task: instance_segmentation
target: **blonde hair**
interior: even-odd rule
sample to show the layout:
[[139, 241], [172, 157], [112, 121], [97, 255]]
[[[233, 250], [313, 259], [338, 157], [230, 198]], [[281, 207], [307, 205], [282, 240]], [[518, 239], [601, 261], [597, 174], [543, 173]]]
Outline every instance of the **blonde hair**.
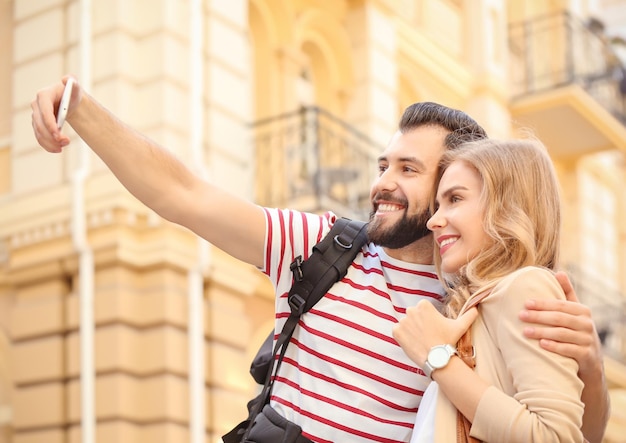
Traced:
[[558, 265], [561, 222], [559, 187], [554, 167], [543, 144], [536, 139], [503, 141], [485, 139], [462, 144], [456, 149], [445, 152], [439, 164], [438, 182], [451, 162], [461, 161], [476, 169], [482, 181], [481, 202], [484, 206], [484, 217], [483, 225], [486, 233], [493, 241], [455, 275], [442, 275], [439, 248], [435, 245], [435, 262], [438, 273], [448, 291], [447, 314], [452, 317], [456, 317], [466, 300], [478, 291], [489, 290], [503, 277], [520, 268], [527, 266], [539, 266], [554, 270]]

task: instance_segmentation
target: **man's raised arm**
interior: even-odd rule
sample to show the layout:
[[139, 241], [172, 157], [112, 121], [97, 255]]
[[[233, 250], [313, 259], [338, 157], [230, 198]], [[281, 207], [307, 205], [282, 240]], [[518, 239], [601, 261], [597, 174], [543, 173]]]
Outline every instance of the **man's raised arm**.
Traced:
[[[83, 90], [76, 81], [67, 115], [67, 121], [77, 133], [104, 162], [127, 189], [137, 198], [164, 218], [190, 229], [224, 251], [237, 258], [257, 266], [263, 265], [265, 228], [265, 216], [262, 208], [233, 195], [201, 179], [168, 151], [122, 122]], [[31, 105], [33, 130], [40, 145], [49, 152], [61, 152], [70, 139], [57, 128], [55, 113], [68, 77], [64, 77], [61, 82], [39, 91]]]

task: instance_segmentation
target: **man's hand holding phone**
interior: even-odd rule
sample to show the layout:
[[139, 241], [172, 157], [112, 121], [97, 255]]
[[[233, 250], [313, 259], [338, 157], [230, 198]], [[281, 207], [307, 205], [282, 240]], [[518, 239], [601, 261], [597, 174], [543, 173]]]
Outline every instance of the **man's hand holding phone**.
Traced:
[[70, 140], [61, 130], [70, 111], [70, 108], [74, 108], [81, 99], [81, 94], [80, 87], [73, 77], [67, 76], [62, 81], [55, 84], [38, 92], [36, 98], [31, 102], [32, 116], [32, 125], [36, 139], [43, 148], [50, 152], [61, 152], [62, 148], [69, 144]]

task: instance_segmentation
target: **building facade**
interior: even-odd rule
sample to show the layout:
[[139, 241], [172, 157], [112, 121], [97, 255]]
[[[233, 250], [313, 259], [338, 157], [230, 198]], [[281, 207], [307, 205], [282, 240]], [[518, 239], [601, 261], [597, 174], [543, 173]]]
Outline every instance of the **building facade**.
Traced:
[[569, 270], [581, 301], [591, 306], [605, 349], [605, 363], [613, 407], [605, 442], [626, 442], [626, 205], [626, 2], [622, 0], [228, 0], [1, 0], [0, 15], [0, 442], [213, 442], [245, 416], [245, 405], [257, 388], [246, 370], [273, 322], [273, 290], [263, 275], [151, 212], [128, 193], [95, 155], [76, 136], [62, 155], [53, 155], [38, 147], [30, 124], [30, 104], [37, 90], [72, 72], [88, 91], [125, 122], [170, 149], [209, 180], [260, 204], [318, 212], [328, 209], [349, 217], [367, 218], [369, 186], [376, 172], [375, 159], [395, 130], [403, 108], [416, 101], [433, 101], [467, 111], [495, 137], [517, 136], [530, 130], [546, 143], [562, 181], [564, 210], [563, 265]]

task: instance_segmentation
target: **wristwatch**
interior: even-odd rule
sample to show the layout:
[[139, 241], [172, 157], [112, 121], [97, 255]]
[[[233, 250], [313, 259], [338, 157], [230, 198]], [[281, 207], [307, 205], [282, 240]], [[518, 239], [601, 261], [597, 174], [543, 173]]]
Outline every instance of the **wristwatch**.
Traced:
[[443, 345], [437, 345], [431, 348], [428, 354], [427, 358], [425, 362], [424, 371], [425, 375], [432, 379], [432, 372], [437, 369], [443, 368], [449, 363], [450, 359], [453, 355], [458, 355], [456, 348], [449, 344]]

